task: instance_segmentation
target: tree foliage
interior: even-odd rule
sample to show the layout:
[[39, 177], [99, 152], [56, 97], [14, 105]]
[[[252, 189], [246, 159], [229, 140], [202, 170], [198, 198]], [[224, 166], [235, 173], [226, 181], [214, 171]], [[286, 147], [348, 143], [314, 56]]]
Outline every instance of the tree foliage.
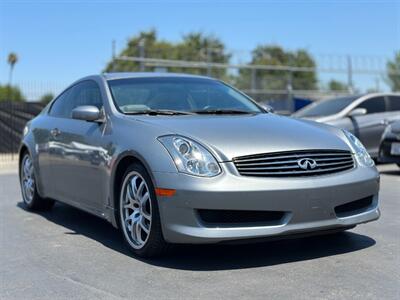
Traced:
[[[255, 78], [255, 89], [262, 89], [286, 90], [291, 83], [292, 89], [303, 90], [312, 90], [317, 88], [317, 76], [315, 71], [294, 71], [290, 72], [285, 70], [257, 70], [255, 75], [250, 69], [240, 69], [237, 85], [242, 88], [250, 87], [253, 78]], [[294, 51], [289, 51], [284, 49], [279, 46], [262, 45], [255, 48], [252, 53], [251, 65], [261, 65], [284, 66], [298, 67], [315, 68], [316, 64], [313, 58], [307, 51], [302, 49]]]
[[400, 51], [397, 51], [397, 54], [396, 52], [394, 58], [392, 61], [388, 61], [387, 64], [387, 76], [388, 82], [391, 87], [392, 91], [400, 91]]
[[8, 57], [7, 62], [9, 63], [11, 68], [15, 67], [14, 66], [17, 62], [18, 61], [18, 57], [16, 53], [12, 52], [8, 55]]
[[[127, 41], [127, 45], [118, 56], [142, 57], [168, 59], [194, 61], [206, 61], [222, 63], [227, 63], [231, 55], [227, 53], [225, 45], [216, 37], [197, 32], [187, 34], [183, 36], [181, 41], [174, 43], [159, 39], [155, 30], [141, 32]], [[118, 71], [141, 71], [140, 62], [116, 60], [112, 60], [106, 65], [105, 72]], [[194, 74], [207, 74], [207, 68], [194, 68], [168, 67], [168, 72], [182, 72]], [[222, 77], [226, 75], [226, 71], [221, 69], [211, 69], [211, 75], [217, 77]], [[144, 71], [154, 71], [156, 66], [146, 66]]]
[[42, 103], [46, 104], [50, 102], [54, 97], [55, 96], [51, 93], [47, 93], [43, 95], [42, 95], [40, 99], [38, 100]]
[[328, 85], [328, 89], [331, 91], [347, 91], [348, 89], [347, 84], [344, 83], [340, 81], [332, 79], [332, 80], [329, 81]]
[[[249, 89], [251, 85], [252, 79], [255, 75], [255, 89], [285, 90], [291, 85], [291, 89], [304, 90], [312, 90], [317, 89], [317, 76], [314, 70], [316, 63], [310, 54], [305, 50], [288, 51], [278, 46], [263, 45], [255, 48], [252, 53], [250, 65], [267, 65], [301, 67], [309, 68], [312, 70], [302, 71], [295, 71], [289, 72], [285, 70], [257, 70], [255, 74], [249, 69], [242, 69], [236, 74], [232, 73], [228, 73], [226, 69], [211, 68], [210, 75], [230, 82], [234, 82], [239, 88]], [[207, 62], [228, 63], [231, 57], [222, 41], [216, 37], [197, 32], [194, 32], [184, 35], [180, 41], [176, 42], [171, 42], [159, 39], [155, 30], [143, 31], [128, 40], [126, 47], [120, 52], [118, 56], [157, 58], [164, 59]], [[142, 70], [141, 63], [132, 61], [115, 59], [110, 61], [106, 66], [104, 71], [109, 72], [113, 71], [120, 72], [126, 71], [135, 72]], [[194, 68], [182, 67], [168, 67], [166, 71], [206, 75], [210, 71], [206, 68], [192, 67]], [[144, 71], [152, 71], [156, 70], [157, 65], [145, 65]]]
[[25, 99], [22, 93], [18, 87], [6, 85], [0, 85], [0, 101], [24, 101]]

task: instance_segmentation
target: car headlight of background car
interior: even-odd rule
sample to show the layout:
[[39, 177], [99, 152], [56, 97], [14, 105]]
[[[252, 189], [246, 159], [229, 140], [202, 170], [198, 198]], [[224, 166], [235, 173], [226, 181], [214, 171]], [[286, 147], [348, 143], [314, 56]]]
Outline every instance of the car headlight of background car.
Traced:
[[204, 147], [198, 143], [184, 137], [176, 135], [170, 135], [157, 138], [167, 150], [173, 159], [176, 166], [179, 172], [202, 177], [210, 177], [215, 176], [221, 173], [221, 169], [218, 163], [212, 154]]
[[374, 162], [372, 158], [370, 156], [366, 149], [363, 145], [359, 140], [359, 139], [349, 132], [345, 130], [343, 130], [343, 131], [347, 138], [353, 151], [357, 161], [359, 165], [367, 167], [371, 167], [374, 166]]

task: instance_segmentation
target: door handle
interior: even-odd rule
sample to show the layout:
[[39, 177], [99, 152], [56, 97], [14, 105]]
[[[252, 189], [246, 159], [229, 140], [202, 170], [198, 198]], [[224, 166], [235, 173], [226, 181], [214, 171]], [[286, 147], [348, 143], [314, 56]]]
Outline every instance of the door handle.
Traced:
[[57, 128], [55, 128], [50, 131], [50, 132], [53, 137], [56, 137], [61, 134], [61, 131]]

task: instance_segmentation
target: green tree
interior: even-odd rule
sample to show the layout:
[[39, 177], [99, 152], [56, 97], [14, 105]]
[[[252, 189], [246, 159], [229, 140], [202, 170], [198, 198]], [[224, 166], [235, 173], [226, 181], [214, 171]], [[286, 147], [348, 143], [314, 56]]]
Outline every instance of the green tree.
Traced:
[[[193, 61], [206, 61], [222, 63], [228, 63], [230, 56], [226, 51], [226, 47], [218, 38], [200, 33], [191, 33], [184, 35], [181, 41], [174, 43], [158, 39], [156, 30], [142, 32], [128, 40], [126, 47], [121, 52], [119, 56], [141, 57]], [[110, 61], [105, 68], [105, 72], [118, 71], [154, 71], [157, 66], [145, 66], [139, 62], [128, 61], [115, 59]], [[196, 74], [207, 74], [207, 68], [167, 67], [168, 71], [173, 72], [182, 72]], [[222, 69], [211, 69], [211, 76], [222, 77], [226, 75], [226, 71]]]
[[0, 85], [0, 101], [23, 101], [25, 100], [23, 95], [19, 88], [8, 85]]
[[[177, 44], [177, 59], [182, 60], [221, 63], [228, 63], [231, 56], [227, 51], [225, 45], [217, 38], [213, 36], [206, 36], [201, 33], [196, 32], [190, 33], [184, 36], [182, 42]], [[200, 68], [178, 68], [177, 71], [195, 74], [205, 75], [209, 74], [214, 77], [225, 79], [227, 78], [226, 69]]]
[[50, 102], [54, 97], [55, 96], [51, 93], [47, 93], [43, 95], [42, 96], [42, 97], [38, 100], [42, 103], [46, 104]]
[[[290, 72], [285, 70], [259, 70], [253, 71], [249, 69], [242, 69], [239, 73], [237, 84], [240, 88], [245, 88], [247, 89], [252, 86], [252, 78], [254, 75], [256, 79], [255, 84], [255, 89], [286, 90], [291, 83], [292, 89], [299, 90], [312, 90], [317, 88], [317, 77], [316, 72], [312, 70], [302, 71], [294, 71]], [[314, 69], [317, 66], [312, 56], [307, 51], [302, 49], [295, 51], [289, 51], [284, 49], [279, 46], [262, 45], [255, 48], [252, 52], [252, 57], [250, 65], [290, 66], [293, 67], [302, 67]]]
[[347, 84], [344, 83], [333, 79], [329, 81], [328, 85], [328, 89], [331, 91], [347, 91], [348, 89]]
[[387, 64], [387, 76], [388, 82], [391, 87], [392, 91], [400, 91], [400, 51], [396, 51], [394, 58], [392, 61], [388, 61]]

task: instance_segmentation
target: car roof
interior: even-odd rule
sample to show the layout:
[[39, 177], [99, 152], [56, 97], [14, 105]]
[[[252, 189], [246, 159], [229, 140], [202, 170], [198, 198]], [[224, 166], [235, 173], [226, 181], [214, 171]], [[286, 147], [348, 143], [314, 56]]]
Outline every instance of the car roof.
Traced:
[[148, 72], [117, 72], [113, 73], [105, 73], [101, 75], [107, 80], [121, 79], [136, 78], [145, 78], [164, 77], [177, 77], [194, 78], [213, 79], [213, 78], [205, 76], [196, 75], [180, 73]]

